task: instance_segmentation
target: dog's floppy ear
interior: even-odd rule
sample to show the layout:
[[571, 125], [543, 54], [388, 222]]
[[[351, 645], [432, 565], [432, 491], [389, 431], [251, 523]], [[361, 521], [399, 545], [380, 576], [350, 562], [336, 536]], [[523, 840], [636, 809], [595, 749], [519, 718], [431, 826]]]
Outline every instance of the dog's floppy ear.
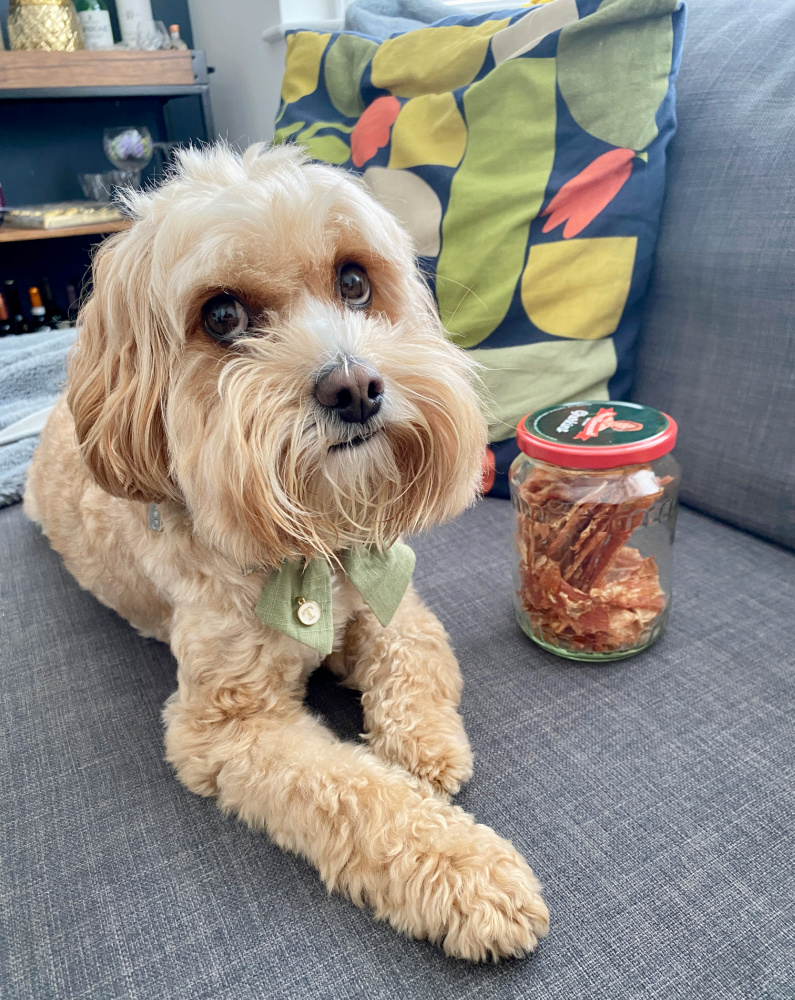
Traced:
[[78, 317], [79, 339], [70, 359], [67, 400], [75, 422], [77, 439], [85, 461], [99, 485], [113, 496], [151, 502], [180, 496], [170, 476], [168, 454], [162, 411], [167, 382], [168, 355], [166, 335], [150, 302], [151, 246], [143, 227], [135, 226], [129, 231], [107, 241], [99, 250], [93, 264], [93, 292]]

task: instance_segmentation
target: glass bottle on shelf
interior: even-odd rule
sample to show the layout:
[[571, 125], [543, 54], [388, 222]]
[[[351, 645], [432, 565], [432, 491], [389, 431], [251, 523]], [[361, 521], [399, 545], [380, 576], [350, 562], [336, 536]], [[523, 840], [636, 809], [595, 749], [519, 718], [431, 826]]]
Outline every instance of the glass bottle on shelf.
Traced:
[[4, 283], [4, 295], [8, 312], [11, 319], [12, 331], [15, 334], [30, 333], [30, 327], [23, 311], [19, 294], [16, 283], [13, 279], [7, 279]]
[[83, 34], [86, 50], [99, 50], [113, 47], [114, 41], [109, 11], [105, 0], [75, 0], [77, 11]]
[[11, 49], [20, 50], [68, 51], [83, 50], [84, 44], [81, 27], [74, 4], [71, 0], [9, 0], [8, 17], [9, 40]]
[[4, 299], [2, 294], [0, 294], [0, 337], [13, 334], [13, 330], [10, 316]]
[[76, 280], [67, 284], [66, 288], [67, 300], [67, 317], [69, 326], [75, 325], [80, 305], [77, 289], [79, 284]]
[[52, 329], [71, 325], [68, 321], [62, 310], [55, 301], [53, 297], [51, 288], [48, 277], [44, 276], [40, 280], [38, 287], [39, 287], [42, 303], [45, 309], [45, 317], [46, 321]]
[[180, 32], [179, 24], [173, 24], [169, 26], [169, 33], [171, 40], [171, 50], [188, 50], [188, 46], [181, 37]]
[[31, 286], [28, 291], [29, 297], [33, 331], [38, 332], [49, 331], [51, 327], [46, 318], [46, 310], [43, 304], [40, 292], [38, 286]]
[[131, 48], [137, 48], [139, 29], [151, 30], [154, 20], [150, 0], [116, 0], [117, 14], [123, 43]]

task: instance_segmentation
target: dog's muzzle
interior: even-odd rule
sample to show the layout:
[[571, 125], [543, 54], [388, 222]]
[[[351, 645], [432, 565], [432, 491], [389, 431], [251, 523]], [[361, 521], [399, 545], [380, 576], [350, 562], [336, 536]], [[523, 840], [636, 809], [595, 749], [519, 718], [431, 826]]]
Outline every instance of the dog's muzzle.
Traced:
[[384, 382], [376, 368], [371, 364], [361, 359], [345, 355], [323, 368], [318, 376], [315, 389], [315, 396], [320, 405], [346, 423], [365, 424], [378, 413], [381, 408], [384, 394]]

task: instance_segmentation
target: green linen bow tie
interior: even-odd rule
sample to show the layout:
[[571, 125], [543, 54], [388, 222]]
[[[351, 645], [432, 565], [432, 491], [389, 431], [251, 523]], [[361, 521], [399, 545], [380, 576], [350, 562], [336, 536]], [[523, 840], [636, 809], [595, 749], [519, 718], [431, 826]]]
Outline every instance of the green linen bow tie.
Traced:
[[[267, 625], [314, 649], [324, 657], [332, 653], [334, 637], [332, 606], [331, 566], [326, 559], [318, 559], [286, 561], [270, 576], [262, 591], [255, 610], [259, 618]], [[409, 585], [415, 564], [415, 554], [409, 546], [396, 542], [385, 552], [363, 547], [345, 550], [339, 555], [343, 570], [383, 627], [389, 624]]]

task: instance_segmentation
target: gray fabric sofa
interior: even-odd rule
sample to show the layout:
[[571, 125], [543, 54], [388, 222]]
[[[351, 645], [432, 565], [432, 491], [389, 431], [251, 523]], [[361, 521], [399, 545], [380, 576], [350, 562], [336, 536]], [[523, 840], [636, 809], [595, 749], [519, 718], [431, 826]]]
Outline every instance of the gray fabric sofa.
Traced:
[[[517, 628], [511, 606], [512, 509], [505, 501], [487, 500], [453, 523], [415, 540], [418, 587], [449, 630], [466, 678], [462, 710], [476, 757], [475, 775], [457, 802], [516, 843], [542, 879], [552, 916], [551, 934], [533, 958], [483, 967], [452, 961], [429, 944], [406, 940], [340, 897], [329, 897], [313, 869], [181, 788], [163, 759], [160, 708], [175, 685], [175, 664], [167, 648], [136, 633], [77, 586], [18, 505], [0, 512], [0, 996], [10, 1000], [167, 998], [323, 1000], [327, 998], [542, 998], [555, 1000], [795, 997], [795, 926], [793, 677], [795, 670], [795, 455], [791, 419], [795, 365], [793, 302], [795, 111], [792, 106], [795, 1], [769, 0], [731, 10], [717, 0], [693, 0], [679, 87], [680, 130], [674, 142], [663, 233], [647, 310], [635, 397], [676, 415], [686, 487], [675, 552], [675, 605], [667, 632], [658, 644], [637, 658], [601, 667], [572, 664], [537, 649]], [[362, 724], [357, 699], [321, 670], [311, 681], [308, 702], [342, 736], [355, 740]]]

